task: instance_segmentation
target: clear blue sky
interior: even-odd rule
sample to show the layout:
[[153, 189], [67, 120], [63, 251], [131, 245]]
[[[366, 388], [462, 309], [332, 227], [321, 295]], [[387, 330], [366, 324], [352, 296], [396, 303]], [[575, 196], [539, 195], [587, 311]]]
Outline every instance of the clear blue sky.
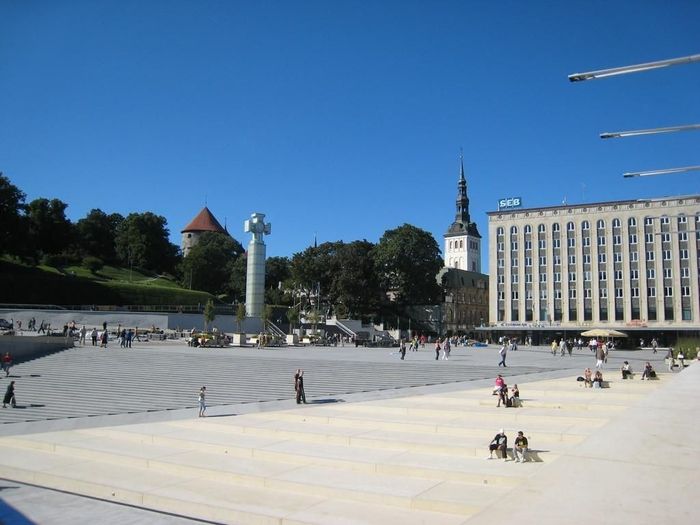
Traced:
[[254, 211], [266, 212], [274, 230], [267, 240], [269, 255], [290, 255], [310, 245], [316, 232], [319, 241], [367, 239], [376, 242], [384, 231], [407, 222], [432, 232], [442, 247], [442, 235], [454, 218], [459, 149], [464, 148], [471, 214], [487, 237], [487, 212], [495, 210], [500, 197], [521, 196], [526, 207], [644, 197], [698, 193], [700, 173], [623, 180], [626, 171], [700, 164], [700, 132], [602, 141], [598, 132], [700, 123], [700, 63], [572, 85], [567, 79], [571, 73], [700, 53], [700, 4], [697, 0], [653, 1], [346, 1], [0, 0], [0, 169], [31, 198], [59, 198], [69, 204], [68, 215], [75, 222], [93, 208], [124, 214], [151, 211], [167, 218], [173, 241], [179, 244], [179, 232], [205, 203], [244, 245], [243, 221]]

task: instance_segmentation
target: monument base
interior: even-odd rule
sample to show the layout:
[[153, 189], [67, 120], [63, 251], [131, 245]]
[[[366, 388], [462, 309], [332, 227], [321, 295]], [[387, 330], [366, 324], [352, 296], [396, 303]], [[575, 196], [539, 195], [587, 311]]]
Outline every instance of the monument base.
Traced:
[[232, 334], [232, 342], [233, 346], [245, 346], [247, 341], [247, 335], [244, 333], [236, 333]]
[[297, 335], [295, 334], [289, 334], [287, 335], [286, 336], [286, 344], [290, 346], [294, 346], [297, 345], [299, 340]]

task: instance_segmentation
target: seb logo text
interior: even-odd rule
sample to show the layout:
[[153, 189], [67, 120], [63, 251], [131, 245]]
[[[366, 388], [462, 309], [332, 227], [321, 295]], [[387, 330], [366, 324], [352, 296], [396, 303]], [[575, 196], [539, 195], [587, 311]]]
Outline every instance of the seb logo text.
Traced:
[[498, 204], [499, 209], [510, 208], [517, 208], [522, 206], [522, 202], [520, 197], [513, 197], [509, 198], [505, 198], [499, 199]]

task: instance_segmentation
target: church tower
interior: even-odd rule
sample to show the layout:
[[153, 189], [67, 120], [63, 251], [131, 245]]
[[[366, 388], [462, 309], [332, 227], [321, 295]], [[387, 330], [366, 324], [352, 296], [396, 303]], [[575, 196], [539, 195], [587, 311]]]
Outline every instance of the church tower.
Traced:
[[460, 171], [456, 204], [456, 213], [455, 220], [444, 235], [444, 258], [446, 267], [481, 273], [481, 236], [478, 231], [476, 223], [470, 221], [469, 208], [469, 200], [467, 196], [467, 186], [464, 172], [463, 157], [460, 153]]

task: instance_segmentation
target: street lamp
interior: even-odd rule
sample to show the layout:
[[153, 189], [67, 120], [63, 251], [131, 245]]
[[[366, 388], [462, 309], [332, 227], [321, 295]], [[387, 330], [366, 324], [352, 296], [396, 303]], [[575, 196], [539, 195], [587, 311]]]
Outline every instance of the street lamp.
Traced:
[[647, 135], [668, 133], [684, 131], [700, 130], [700, 124], [695, 124], [693, 125], [685, 125], [647, 129], [613, 132], [604, 132], [599, 135], [601, 139], [629, 137]]
[[647, 71], [675, 65], [690, 63], [700, 61], [700, 54], [677, 58], [620, 67], [613, 68], [580, 73], [575, 73], [568, 76], [570, 82], [576, 82], [608, 77], [631, 73]]
[[694, 165], [696, 166], [691, 166], [675, 168], [655, 170], [636, 172], [628, 172], [623, 174], [623, 178], [630, 178], [652, 176], [670, 174], [686, 172], [700, 170], [700, 165]]

